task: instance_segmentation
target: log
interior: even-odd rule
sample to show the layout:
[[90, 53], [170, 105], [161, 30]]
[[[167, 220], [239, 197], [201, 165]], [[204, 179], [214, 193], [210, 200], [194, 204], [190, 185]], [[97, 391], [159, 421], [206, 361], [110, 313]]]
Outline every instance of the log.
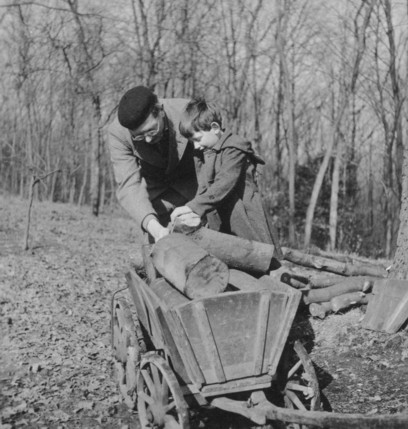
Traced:
[[223, 292], [226, 288], [228, 284], [229, 272], [227, 265], [220, 260], [203, 249], [199, 246], [187, 236], [178, 233], [174, 233], [162, 238], [153, 245], [152, 252], [152, 260], [157, 271], [177, 289], [191, 299], [201, 298], [217, 294]]
[[335, 274], [328, 274], [330, 275], [311, 276], [309, 279], [309, 285], [311, 289], [323, 288], [334, 285], [341, 282], [346, 279], [346, 277], [341, 275]]
[[257, 291], [265, 289], [265, 286], [262, 286], [256, 278], [252, 276], [245, 272], [233, 269], [229, 269], [229, 284], [237, 289], [245, 291]]
[[368, 300], [367, 295], [363, 292], [351, 292], [332, 298], [330, 302], [333, 312], [337, 312], [346, 309], [352, 305], [359, 304], [367, 304]]
[[296, 274], [290, 274], [286, 272], [283, 272], [280, 279], [283, 283], [285, 283], [297, 289], [302, 289], [307, 287], [308, 285], [308, 279], [304, 277], [295, 275]]
[[313, 317], [317, 317], [322, 319], [325, 318], [328, 313], [333, 312], [337, 312], [346, 309], [352, 305], [359, 304], [367, 304], [372, 294], [366, 294], [362, 292], [353, 292], [345, 294], [332, 298], [329, 302], [311, 303], [309, 306], [309, 312]]
[[326, 315], [332, 311], [332, 307], [330, 301], [326, 302], [316, 303], [311, 303], [309, 306], [309, 310], [310, 314], [314, 317], [317, 317], [322, 319], [326, 317]]
[[313, 289], [304, 291], [303, 300], [305, 304], [315, 303], [320, 302], [326, 302], [337, 296], [352, 292], [357, 292], [361, 291], [366, 292], [371, 288], [375, 280], [376, 279], [372, 278], [361, 276], [363, 277], [358, 277], [348, 278], [340, 283], [330, 286], [326, 288], [318, 289]]
[[228, 265], [228, 267], [255, 274], [266, 274], [272, 269], [278, 268], [280, 266], [279, 262], [276, 258], [274, 245], [249, 240], [211, 230], [207, 228], [201, 228], [188, 235], [195, 243]]
[[369, 276], [385, 278], [387, 275], [387, 271], [382, 267], [370, 264], [353, 264], [340, 262], [332, 259], [315, 256], [303, 253], [299, 251], [284, 247], [282, 249], [284, 259], [300, 265], [309, 267], [324, 271], [327, 271], [348, 276]]

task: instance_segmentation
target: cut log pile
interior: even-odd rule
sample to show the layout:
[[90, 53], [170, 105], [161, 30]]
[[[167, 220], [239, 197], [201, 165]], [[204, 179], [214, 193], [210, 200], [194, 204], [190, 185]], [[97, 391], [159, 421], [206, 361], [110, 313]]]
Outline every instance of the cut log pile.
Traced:
[[323, 318], [330, 313], [336, 313], [352, 306], [367, 304], [370, 300], [375, 282], [382, 281], [388, 274], [385, 265], [377, 264], [358, 258], [354, 259], [348, 256], [340, 255], [331, 255], [318, 251], [317, 255], [304, 253], [287, 248], [282, 248], [283, 259], [281, 268], [270, 275], [302, 291], [304, 304], [308, 306], [311, 316]]
[[[145, 258], [145, 266], [151, 279], [155, 279], [155, 272], [159, 272], [169, 283], [188, 298], [193, 299], [233, 290], [259, 290], [264, 287], [261, 280], [266, 275], [276, 282], [282, 282], [302, 292], [303, 303], [308, 306], [310, 313], [313, 317], [323, 318], [330, 313], [337, 313], [352, 306], [368, 304], [372, 298], [374, 285], [386, 279], [388, 274], [385, 264], [374, 263], [368, 260], [341, 255], [334, 255], [317, 250], [314, 255], [283, 247], [278, 253], [273, 245], [255, 242], [216, 232], [202, 227], [186, 235], [175, 233], [158, 241], [152, 248], [150, 265]], [[276, 260], [278, 256], [282, 256], [281, 261]]]

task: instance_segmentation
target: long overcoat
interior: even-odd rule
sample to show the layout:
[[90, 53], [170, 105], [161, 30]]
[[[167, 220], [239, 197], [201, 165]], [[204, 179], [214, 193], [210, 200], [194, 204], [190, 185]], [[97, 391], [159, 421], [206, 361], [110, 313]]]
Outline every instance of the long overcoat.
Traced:
[[191, 201], [187, 203], [188, 207], [201, 216], [207, 216], [209, 227], [218, 231], [236, 235], [248, 239], [273, 244], [275, 240], [271, 232], [266, 218], [256, 180], [256, 165], [263, 162], [253, 151], [251, 143], [234, 134], [229, 130], [225, 130], [217, 144], [212, 148], [204, 151], [204, 161], [199, 178], [199, 187], [196, 197]]

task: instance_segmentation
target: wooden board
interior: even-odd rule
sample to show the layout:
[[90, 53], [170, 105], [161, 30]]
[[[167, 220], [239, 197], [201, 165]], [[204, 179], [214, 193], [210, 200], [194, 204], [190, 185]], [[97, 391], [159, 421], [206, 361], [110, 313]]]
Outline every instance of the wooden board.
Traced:
[[386, 279], [376, 281], [373, 287], [372, 296], [368, 304], [365, 316], [361, 325], [367, 329], [382, 331], [390, 333], [396, 332], [400, 327], [408, 318], [408, 307], [407, 303], [408, 295], [408, 280]]

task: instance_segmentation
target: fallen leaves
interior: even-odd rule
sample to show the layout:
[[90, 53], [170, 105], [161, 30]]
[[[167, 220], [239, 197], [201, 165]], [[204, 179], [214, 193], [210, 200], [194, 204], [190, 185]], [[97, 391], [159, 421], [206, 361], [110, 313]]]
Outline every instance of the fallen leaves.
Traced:
[[[13, 427], [88, 427], [119, 427], [130, 422], [135, 426], [137, 420], [122, 403], [112, 376], [112, 361], [110, 343], [110, 298], [115, 289], [123, 287], [124, 277], [128, 262], [126, 250], [135, 246], [135, 234], [129, 235], [134, 227], [131, 220], [123, 218], [116, 227], [112, 216], [93, 218], [87, 210], [61, 205], [35, 203], [34, 210], [37, 214], [33, 220], [33, 239], [41, 245], [28, 252], [23, 252], [19, 246], [7, 246], [6, 253], [0, 253], [0, 292], [0, 329], [6, 333], [0, 348], [1, 402], [1, 428]], [[24, 201], [12, 199], [5, 204], [0, 195], [0, 205], [7, 208], [7, 214], [4, 219], [8, 242], [11, 236], [17, 241], [23, 232]], [[14, 233], [9, 235], [10, 228], [15, 228]], [[7, 373], [2, 368], [11, 368]]]

